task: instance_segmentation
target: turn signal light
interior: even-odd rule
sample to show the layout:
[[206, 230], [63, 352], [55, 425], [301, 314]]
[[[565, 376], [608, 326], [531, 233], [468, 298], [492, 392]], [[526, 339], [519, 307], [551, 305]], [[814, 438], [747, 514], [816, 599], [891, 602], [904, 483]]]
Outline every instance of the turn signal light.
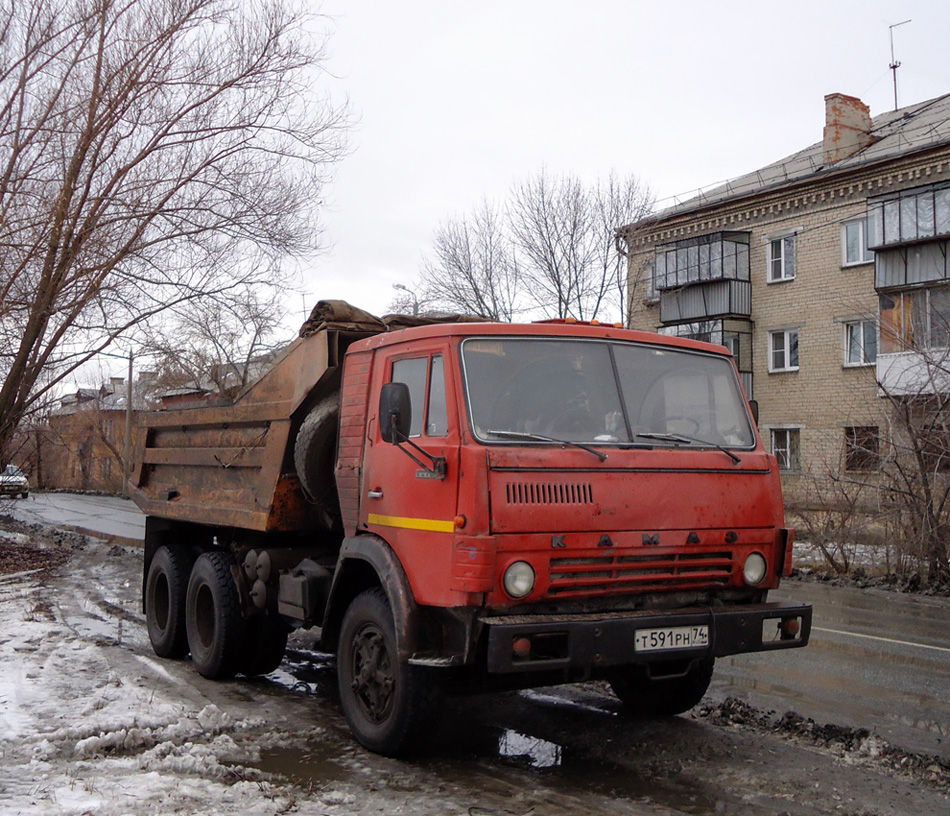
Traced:
[[799, 633], [801, 627], [799, 618], [783, 618], [779, 625], [780, 635], [782, 640], [795, 640]]

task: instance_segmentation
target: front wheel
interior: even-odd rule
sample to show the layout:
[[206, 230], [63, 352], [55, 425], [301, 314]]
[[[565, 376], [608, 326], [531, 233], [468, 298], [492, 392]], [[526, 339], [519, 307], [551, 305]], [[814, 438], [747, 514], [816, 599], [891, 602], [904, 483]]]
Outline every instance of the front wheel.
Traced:
[[608, 679], [611, 688], [630, 713], [643, 717], [671, 716], [687, 711], [700, 702], [707, 690], [711, 680], [715, 659], [711, 657], [693, 661], [682, 675], [663, 677], [651, 677], [647, 667], [638, 665], [618, 667], [612, 671]]
[[441, 707], [441, 686], [430, 671], [398, 662], [393, 614], [385, 594], [380, 589], [367, 590], [355, 598], [344, 616], [338, 650], [337, 670], [341, 702], [346, 719], [356, 739], [369, 750], [388, 756], [398, 756], [420, 746], [424, 734], [431, 736], [437, 723]]

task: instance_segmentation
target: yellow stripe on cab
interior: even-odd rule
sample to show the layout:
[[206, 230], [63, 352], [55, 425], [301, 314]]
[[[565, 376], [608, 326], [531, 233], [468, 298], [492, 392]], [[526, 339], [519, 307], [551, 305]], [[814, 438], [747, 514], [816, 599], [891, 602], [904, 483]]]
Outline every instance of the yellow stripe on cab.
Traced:
[[455, 531], [455, 525], [454, 520], [447, 521], [430, 519], [399, 517], [370, 513], [367, 518], [369, 523], [383, 526], [416, 530], [451, 533]]

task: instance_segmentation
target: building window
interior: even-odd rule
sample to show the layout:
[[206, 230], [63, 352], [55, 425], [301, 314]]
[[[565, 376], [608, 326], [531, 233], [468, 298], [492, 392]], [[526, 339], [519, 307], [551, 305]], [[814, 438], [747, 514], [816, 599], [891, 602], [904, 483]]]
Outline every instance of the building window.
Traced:
[[880, 440], [878, 427], [874, 426], [845, 427], [845, 469], [849, 471], [879, 471], [880, 453]]
[[787, 471], [800, 469], [799, 446], [799, 428], [777, 428], [771, 430], [771, 448], [778, 461], [779, 470]]
[[842, 225], [841, 231], [842, 247], [842, 266], [848, 266], [868, 263], [874, 261], [874, 253], [868, 249], [867, 232], [867, 217], [848, 222]]
[[881, 353], [895, 353], [914, 349], [921, 350], [929, 348], [950, 348], [950, 286], [939, 286], [880, 294]]
[[645, 287], [646, 287], [644, 301], [652, 303], [659, 301], [659, 294], [657, 290], [656, 265], [655, 262], [645, 265], [644, 270]]
[[799, 345], [798, 330], [792, 330], [774, 331], [769, 333], [769, 372], [795, 371], [799, 370]]
[[772, 239], [768, 245], [768, 283], [793, 280], [795, 276], [795, 234]]
[[848, 322], [844, 324], [844, 366], [863, 366], [875, 364], [877, 356], [877, 341], [875, 321], [871, 320]]

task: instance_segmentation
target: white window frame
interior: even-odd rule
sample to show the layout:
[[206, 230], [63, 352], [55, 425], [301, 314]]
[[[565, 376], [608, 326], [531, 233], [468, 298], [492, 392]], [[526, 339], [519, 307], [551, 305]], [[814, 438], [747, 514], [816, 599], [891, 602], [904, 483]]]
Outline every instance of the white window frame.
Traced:
[[655, 262], [647, 262], [644, 268], [645, 288], [645, 294], [643, 299], [646, 303], [651, 304], [658, 303], [660, 298], [656, 283], [656, 263]]
[[[801, 426], [769, 426], [769, 449], [778, 461], [779, 470], [783, 472], [795, 472], [801, 470]], [[776, 434], [785, 434], [786, 447], [776, 447]], [[792, 444], [792, 434], [794, 434], [795, 444]]]
[[[875, 366], [877, 357], [879, 341], [877, 335], [877, 321], [869, 318], [857, 318], [843, 322], [843, 367], [853, 368]], [[860, 327], [860, 361], [856, 362], [851, 360], [852, 342], [852, 330], [856, 327]], [[869, 359], [866, 340], [868, 328], [869, 325], [874, 337], [874, 359]]]
[[[773, 330], [768, 332], [768, 359], [769, 373], [781, 373], [798, 371], [800, 367], [800, 337], [798, 328], [791, 328], [787, 329]], [[775, 338], [782, 336], [782, 352], [784, 366], [775, 366], [775, 353], [779, 351], [776, 347]], [[791, 338], [794, 334], [795, 340], [795, 355], [797, 359], [792, 364], [791, 353]]]
[[[861, 217], [843, 222], [841, 226], [841, 268], [860, 266], [874, 262], [874, 252], [868, 249], [868, 219], [866, 215]], [[857, 227], [859, 234], [860, 259], [851, 261], [848, 257], [848, 229]]]
[[[766, 280], [768, 284], [774, 284], [788, 282], [794, 280], [796, 275], [795, 268], [797, 264], [797, 230], [765, 236], [766, 244]], [[779, 257], [772, 254], [777, 244], [781, 251]], [[790, 254], [789, 246], [793, 247]]]

